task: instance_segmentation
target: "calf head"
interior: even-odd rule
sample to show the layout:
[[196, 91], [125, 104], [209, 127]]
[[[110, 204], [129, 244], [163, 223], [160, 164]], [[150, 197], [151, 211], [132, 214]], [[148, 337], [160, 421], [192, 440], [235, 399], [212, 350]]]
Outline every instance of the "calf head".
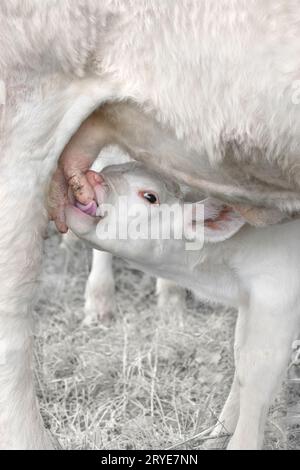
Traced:
[[115, 254], [144, 268], [149, 268], [157, 275], [164, 274], [171, 269], [183, 264], [189, 257], [189, 252], [202, 249], [204, 243], [214, 243], [221, 242], [235, 235], [245, 223], [244, 218], [231, 207], [213, 198], [208, 198], [193, 202], [185, 189], [156, 173], [150, 171], [139, 163], [132, 162], [125, 164], [107, 167], [100, 173], [89, 172], [88, 178], [93, 182], [97, 200], [88, 206], [70, 205], [66, 212], [68, 226], [76, 235], [90, 243], [94, 248]]

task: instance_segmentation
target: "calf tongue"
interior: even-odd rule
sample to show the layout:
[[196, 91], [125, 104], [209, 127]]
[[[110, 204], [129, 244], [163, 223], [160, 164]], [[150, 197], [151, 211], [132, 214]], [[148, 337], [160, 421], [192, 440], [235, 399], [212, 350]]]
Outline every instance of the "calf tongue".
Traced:
[[92, 216], [96, 216], [97, 209], [97, 205], [95, 201], [91, 201], [89, 204], [85, 205], [82, 204], [76, 201], [75, 206], [83, 212], [88, 215]]

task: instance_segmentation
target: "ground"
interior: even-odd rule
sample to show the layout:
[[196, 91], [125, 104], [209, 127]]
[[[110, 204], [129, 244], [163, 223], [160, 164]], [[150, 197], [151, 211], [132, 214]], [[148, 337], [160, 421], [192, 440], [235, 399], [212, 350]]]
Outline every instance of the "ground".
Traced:
[[[37, 385], [42, 413], [46, 425], [65, 449], [200, 449], [208, 443], [201, 434], [215, 424], [219, 413], [229, 391], [233, 372], [233, 334], [236, 315], [232, 310], [204, 305], [189, 296], [186, 312], [161, 311], [156, 307], [155, 280], [135, 270], [131, 270], [121, 260], [115, 260], [118, 309], [115, 320], [109, 324], [100, 324], [94, 327], [83, 327], [81, 323], [83, 316], [83, 294], [91, 259], [89, 247], [79, 242], [71, 253], [60, 249], [60, 237], [51, 227], [45, 245], [45, 261], [43, 267], [35, 316], [37, 321], [36, 339]], [[290, 380], [279, 393], [269, 416], [265, 447], [269, 449], [300, 448], [300, 408], [297, 404], [297, 397], [300, 403], [300, 382]], [[291, 365], [289, 373], [295, 380], [300, 374], [296, 366]]]

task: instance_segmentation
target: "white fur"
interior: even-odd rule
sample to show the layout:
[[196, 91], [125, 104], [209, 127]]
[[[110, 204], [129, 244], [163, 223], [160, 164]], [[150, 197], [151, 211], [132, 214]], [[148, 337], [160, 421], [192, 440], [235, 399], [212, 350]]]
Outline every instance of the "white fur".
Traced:
[[[232, 201], [253, 203], [292, 212], [300, 209], [299, 188], [300, 110], [295, 85], [300, 75], [300, 9], [298, 0], [191, 0], [185, 4], [180, 0], [100, 0], [13, 0], [0, 3], [0, 79], [6, 86], [5, 106], [0, 103], [0, 190], [1, 212], [0, 247], [0, 324], [1, 346], [5, 359], [0, 366], [0, 448], [33, 448], [50, 447], [51, 443], [42, 428], [32, 386], [30, 311], [40, 264], [42, 233], [46, 223], [44, 204], [48, 184], [59, 156], [68, 141], [83, 121], [101, 104], [123, 101], [121, 105], [107, 104], [104, 117], [100, 112], [106, 134], [101, 146], [111, 139], [123, 146], [136, 158], [147, 160], [148, 164], [157, 164], [177, 177], [214, 195]], [[120, 117], [117, 127], [113, 127], [113, 117]]]

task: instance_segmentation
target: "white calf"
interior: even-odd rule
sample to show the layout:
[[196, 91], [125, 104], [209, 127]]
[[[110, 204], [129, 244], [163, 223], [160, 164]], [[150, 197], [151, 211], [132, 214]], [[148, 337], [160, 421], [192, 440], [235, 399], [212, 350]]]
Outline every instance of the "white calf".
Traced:
[[[267, 414], [271, 400], [280, 383], [288, 361], [292, 343], [297, 337], [300, 325], [300, 255], [298, 244], [300, 221], [290, 222], [279, 226], [257, 229], [246, 224], [244, 219], [229, 206], [210, 198], [204, 200], [204, 221], [199, 213], [199, 204], [184, 204], [184, 195], [177, 186], [152, 173], [147, 172], [140, 164], [129, 163], [124, 165], [106, 168], [101, 174], [101, 183], [96, 189], [98, 202], [97, 217], [87, 215], [75, 206], [70, 206], [67, 211], [68, 224], [77, 235], [90, 242], [93, 247], [121, 256], [138, 268], [158, 276], [162, 276], [193, 290], [203, 298], [238, 308], [239, 312], [235, 341], [235, 356], [236, 370], [231, 392], [220, 418], [215, 435], [226, 430], [233, 434], [229, 449], [259, 449], [263, 443], [263, 433]], [[192, 231], [204, 227], [204, 247], [192, 246], [187, 244]], [[170, 224], [169, 238], [149, 236], [149, 227], [155, 227], [158, 220], [162, 231]], [[107, 227], [114, 227], [116, 214], [120, 217], [117, 225], [120, 233], [127, 234], [126, 240], [107, 236]], [[165, 208], [174, 205], [180, 209], [185, 208], [190, 217], [183, 217], [182, 211], [174, 212], [174, 217], [166, 217]], [[123, 211], [118, 213], [124, 196], [128, 205], [128, 217], [123, 217]], [[183, 227], [187, 238], [178, 237], [178, 228]], [[201, 243], [201, 231], [196, 231], [196, 242]]]

